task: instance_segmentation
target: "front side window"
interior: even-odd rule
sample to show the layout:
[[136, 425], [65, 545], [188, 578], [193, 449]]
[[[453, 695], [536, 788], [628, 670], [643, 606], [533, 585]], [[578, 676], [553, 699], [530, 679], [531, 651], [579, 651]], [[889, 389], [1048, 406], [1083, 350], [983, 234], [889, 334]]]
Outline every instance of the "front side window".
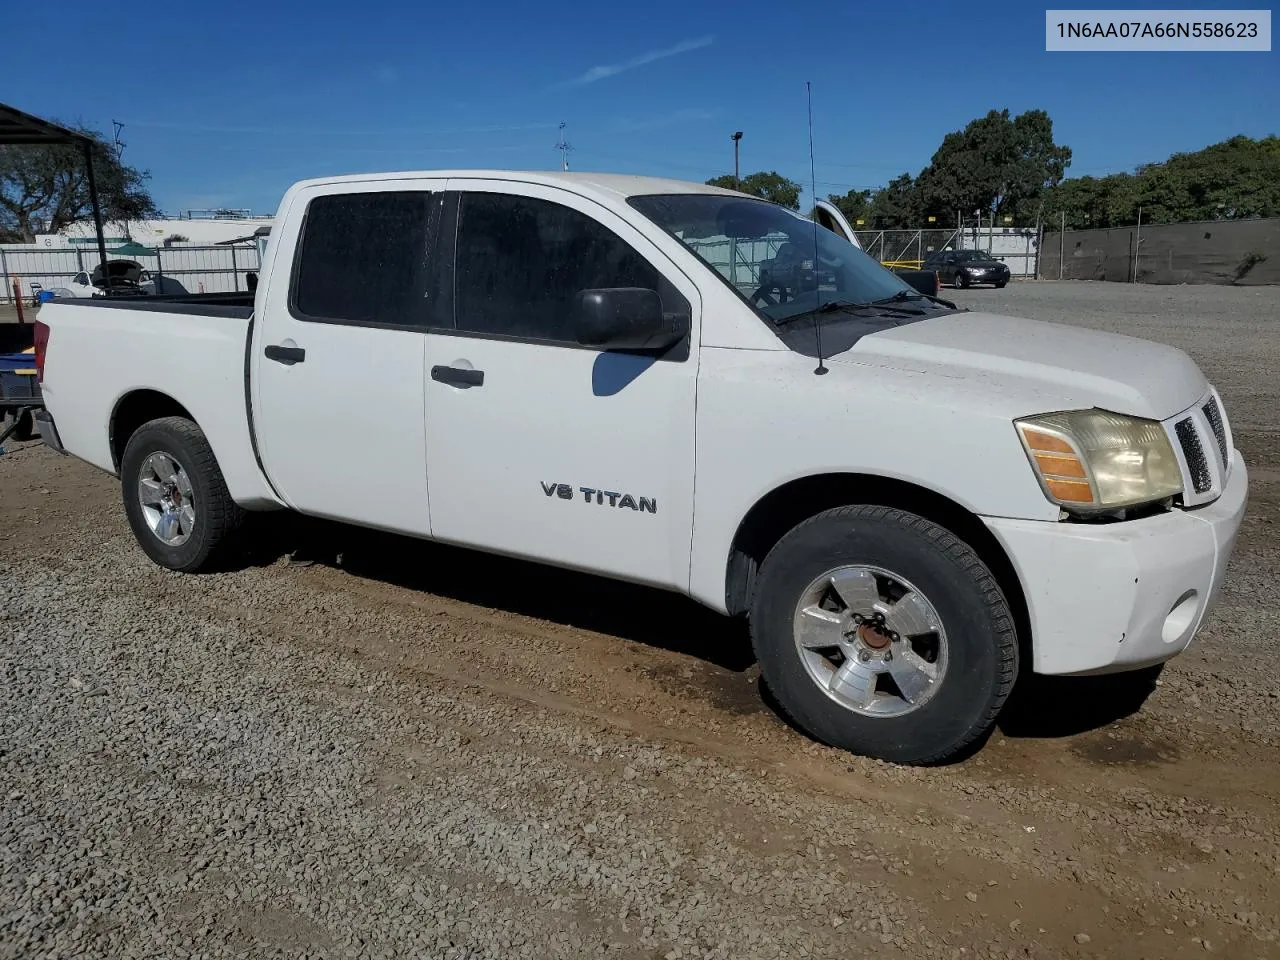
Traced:
[[81, 272], [76, 275], [73, 282], [78, 285], [89, 285], [89, 278], [87, 273]]
[[327, 322], [405, 326], [427, 325], [428, 229], [431, 194], [418, 191], [326, 195], [312, 199], [307, 209], [297, 258], [291, 296], [293, 310], [300, 319]]
[[455, 276], [455, 312], [457, 329], [469, 332], [575, 344], [574, 309], [578, 292], [590, 289], [632, 287], [658, 290], [666, 312], [688, 312], [688, 304], [643, 256], [598, 221], [571, 208], [543, 199], [505, 194], [476, 192], [462, 194], [459, 199]]

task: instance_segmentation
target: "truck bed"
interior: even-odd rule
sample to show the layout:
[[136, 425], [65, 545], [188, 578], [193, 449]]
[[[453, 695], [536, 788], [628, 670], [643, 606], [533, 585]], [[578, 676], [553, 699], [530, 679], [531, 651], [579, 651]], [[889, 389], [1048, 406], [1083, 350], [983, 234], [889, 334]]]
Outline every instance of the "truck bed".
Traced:
[[248, 292], [231, 293], [181, 294], [127, 297], [74, 298], [58, 299], [56, 305], [145, 311], [186, 315], [248, 319], [252, 314], [255, 294]]
[[196, 421], [207, 436], [233, 496], [242, 503], [267, 505], [277, 503], [257, 465], [249, 423], [247, 352], [253, 305], [231, 302], [226, 294], [197, 298], [137, 297], [50, 301], [42, 307], [39, 320], [50, 328], [43, 386], [44, 401], [68, 452], [114, 474], [118, 470], [119, 446], [115, 418], [142, 394], [168, 398], [169, 408]]

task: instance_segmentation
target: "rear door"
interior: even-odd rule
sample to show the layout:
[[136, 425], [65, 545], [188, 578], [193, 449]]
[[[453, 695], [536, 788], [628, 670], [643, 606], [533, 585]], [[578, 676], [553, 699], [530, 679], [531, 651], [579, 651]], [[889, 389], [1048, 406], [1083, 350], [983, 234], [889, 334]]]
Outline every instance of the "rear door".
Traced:
[[817, 200], [812, 217], [822, 226], [844, 238], [857, 248], [861, 249], [860, 243], [854, 230], [837, 206], [827, 201]]
[[271, 483], [288, 504], [301, 512], [414, 534], [430, 534], [424, 429], [424, 343], [432, 309], [433, 264], [428, 253], [438, 216], [444, 180], [414, 180], [320, 185], [297, 196], [289, 216], [302, 204], [302, 230], [279, 235], [264, 305], [253, 347], [253, 418], [259, 453]]
[[[434, 538], [666, 587], [687, 588], [693, 505], [696, 354], [699, 303], [696, 286], [629, 222], [594, 202], [555, 187], [504, 181], [451, 179], [442, 235], [456, 262], [452, 287], [454, 329], [429, 333], [426, 361], [428, 475]], [[642, 286], [659, 291], [665, 312], [689, 315], [691, 336], [660, 355], [601, 351], [576, 344], [572, 306], [580, 289]]]

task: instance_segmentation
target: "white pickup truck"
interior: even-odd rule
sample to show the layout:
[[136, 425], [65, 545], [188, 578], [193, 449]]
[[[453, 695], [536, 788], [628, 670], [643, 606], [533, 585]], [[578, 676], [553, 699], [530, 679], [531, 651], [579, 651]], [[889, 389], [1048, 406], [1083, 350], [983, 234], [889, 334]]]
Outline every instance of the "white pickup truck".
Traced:
[[56, 301], [42, 309], [37, 357], [47, 406], [38, 423], [47, 443], [121, 477], [125, 513], [145, 553], [171, 570], [198, 571], [228, 545], [248, 511], [286, 509], [680, 591], [725, 614], [747, 616], [765, 681], [794, 722], [825, 742], [897, 762], [926, 763], [956, 756], [991, 728], [1021, 669], [1047, 674], [1144, 673], [1189, 645], [1218, 591], [1246, 502], [1247, 473], [1216, 391], [1182, 351], [1126, 337], [954, 308], [916, 292], [836, 233], [780, 207], [709, 186], [628, 176], [461, 171], [339, 177], [297, 183], [281, 201], [255, 297]]

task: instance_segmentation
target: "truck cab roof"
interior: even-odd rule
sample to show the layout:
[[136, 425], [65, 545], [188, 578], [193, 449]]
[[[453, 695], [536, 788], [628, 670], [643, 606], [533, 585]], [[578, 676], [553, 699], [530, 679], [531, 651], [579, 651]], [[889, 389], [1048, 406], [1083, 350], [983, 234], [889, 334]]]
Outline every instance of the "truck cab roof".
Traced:
[[450, 169], [361, 174], [316, 178], [299, 182], [293, 189], [324, 185], [351, 184], [396, 180], [465, 178], [541, 184], [568, 189], [578, 193], [612, 201], [625, 200], [632, 196], [662, 194], [710, 194], [736, 196], [742, 195], [723, 188], [682, 180], [606, 173], [539, 171]]

